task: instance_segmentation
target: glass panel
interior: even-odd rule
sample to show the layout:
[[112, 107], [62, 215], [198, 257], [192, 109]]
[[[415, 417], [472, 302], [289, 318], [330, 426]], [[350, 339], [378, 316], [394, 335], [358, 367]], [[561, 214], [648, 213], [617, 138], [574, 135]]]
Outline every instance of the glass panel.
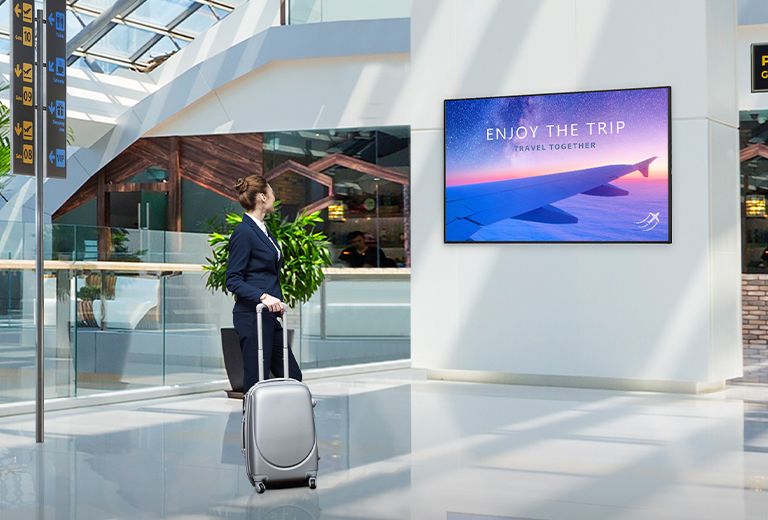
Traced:
[[281, 214], [289, 219], [293, 219], [300, 210], [307, 205], [320, 200], [328, 195], [328, 187], [306, 177], [293, 172], [287, 172], [274, 179], [270, 183], [274, 190], [276, 198], [280, 201], [281, 207]]
[[[402, 267], [410, 265], [408, 245], [408, 213], [409, 209], [408, 186], [379, 178], [350, 168], [333, 167], [322, 172], [333, 177], [335, 199], [321, 214], [324, 220], [323, 229], [332, 245], [333, 258], [337, 267]], [[270, 171], [289, 159], [310, 166], [316, 160], [331, 154], [341, 154], [383, 167], [395, 174], [401, 174], [407, 180], [410, 169], [410, 135], [408, 127], [386, 127], [337, 130], [321, 130], [266, 133], [264, 137], [264, 159], [265, 171]], [[298, 174], [288, 172], [281, 175], [271, 182], [283, 205], [283, 213], [290, 218], [300, 208], [324, 198], [327, 194], [327, 188]], [[351, 248], [353, 240], [359, 242], [359, 247]]]
[[127, 19], [149, 23], [155, 25], [168, 26], [168, 24], [196, 2], [188, 0], [150, 0], [145, 2], [131, 12]]
[[121, 68], [120, 66], [112, 63], [87, 57], [88, 58], [80, 57], [71, 65], [74, 67], [78, 67], [86, 71], [99, 73], [110, 74], [119, 68]]
[[[35, 329], [33, 320], [35, 305], [35, 278], [33, 266], [17, 264], [18, 268], [0, 268], [0, 404], [35, 399]], [[68, 397], [74, 394], [74, 374], [72, 360], [71, 331], [70, 326], [73, 310], [71, 297], [72, 285], [67, 271], [46, 271], [43, 276], [44, 304], [44, 327], [46, 384], [45, 391], [46, 398]], [[30, 223], [12, 222], [1, 222], [0, 227], [4, 231], [0, 240], [0, 257], [7, 260], [30, 260], [35, 258], [35, 225]], [[46, 228], [45, 232], [47, 244], [51, 243], [51, 228]]]
[[392, 0], [385, 2], [378, 0], [290, 0], [289, 8], [290, 24], [296, 24], [348, 20], [396, 18], [410, 18], [411, 0]]
[[87, 7], [100, 10], [101, 11], [105, 10], [115, 4], [115, 0], [78, 0], [76, 4], [83, 7]]
[[123, 25], [116, 25], [92, 47], [90, 51], [123, 59], [128, 59], [139, 48], [145, 44], [153, 37], [155, 33]]
[[[768, 273], [768, 213], [766, 209], [766, 199], [768, 195], [768, 160], [754, 152], [753, 157], [741, 163], [742, 229], [742, 269], [744, 273]], [[741, 148], [751, 147], [758, 153], [768, 140], [768, 111], [741, 112], [740, 134]]]
[[142, 63], [148, 63], [153, 59], [170, 53], [174, 53], [179, 50], [170, 38], [166, 36], [164, 36], [144, 54], [136, 60]]
[[336, 200], [330, 208], [324, 212], [326, 223], [326, 231], [335, 248], [334, 257], [340, 265], [348, 267], [394, 267], [405, 264], [403, 199], [401, 185], [382, 180], [356, 171], [337, 167], [333, 172]]
[[[47, 398], [92, 394], [123, 389], [217, 381], [225, 378], [221, 353], [220, 328], [231, 327], [232, 296], [207, 292], [199, 266], [210, 253], [206, 234], [113, 228], [109, 230], [86, 226], [56, 225], [46, 231], [47, 258], [82, 261], [98, 259], [98, 240], [109, 236], [109, 258], [116, 260], [189, 263], [188, 268], [160, 271], [155, 266], [141, 272], [141, 264], [116, 269], [88, 264], [47, 271], [44, 282], [46, 391]], [[323, 287], [301, 310], [298, 339], [294, 341], [294, 351], [304, 367], [320, 367], [409, 357], [409, 273], [395, 270], [376, 275], [358, 275], [356, 271], [329, 275]], [[0, 269], [0, 412], [4, 403], [34, 400], [34, 272], [29, 264]], [[34, 223], [1, 222], [0, 257], [7, 259], [34, 259]]]
[[179, 39], [174, 38], [173, 41], [182, 49], [187, 46], [191, 42], [187, 40]]
[[231, 200], [204, 188], [193, 182], [182, 179], [182, 231], [207, 234], [213, 231], [225, 229], [225, 215], [230, 212], [241, 214], [243, 209], [238, 202]]
[[30, 400], [35, 399], [35, 351], [33, 313], [33, 306], [29, 303], [32, 296], [23, 288], [34, 287], [34, 275], [33, 271], [11, 270], [0, 271], [0, 403]]
[[766, 195], [768, 195], [768, 160], [758, 157], [742, 164], [741, 171], [742, 176], [743, 210], [742, 214], [743, 230], [745, 240], [743, 254], [743, 261], [745, 265], [745, 272], [768, 272], [768, 216], [766, 212]]
[[228, 378], [223, 365], [221, 335], [220, 330], [223, 325], [231, 328], [233, 299], [221, 293], [211, 294], [200, 280], [200, 273], [185, 273], [177, 276], [165, 277], [166, 376], [166, 385], [209, 382]]
[[[301, 317], [302, 343], [300, 361], [303, 367], [323, 367], [388, 360], [403, 359], [410, 357], [410, 277], [395, 275], [388, 277], [372, 277], [344, 275], [342, 279], [327, 278], [322, 289], [315, 294], [309, 302], [303, 305]], [[322, 291], [325, 291], [325, 309], [322, 304]]]
[[78, 68], [91, 72], [93, 72], [93, 70], [85, 61], [82, 57], [78, 57], [70, 66], [71, 67]]
[[410, 17], [410, 10], [411, 0], [389, 0], [385, 2], [378, 0], [321, 0], [322, 21], [354, 20], [369, 19], [402, 18]]
[[5, 31], [9, 31], [10, 27], [10, 23], [9, 19], [10, 11], [9, 4], [4, 2], [4, 3], [0, 4], [0, 28], [4, 29]]
[[4, 38], [0, 38], [0, 53], [3, 54], [9, 54], [10, 52], [10, 41]]
[[289, 11], [289, 24], [298, 24], [313, 23], [322, 21], [322, 0], [290, 0]]
[[79, 13], [76, 15], [71, 11], [66, 11], [66, 22], [67, 40], [70, 40], [84, 28], [83, 24], [87, 25], [96, 18], [85, 14]]
[[148, 168], [128, 179], [125, 183], [153, 183], [166, 181], [168, 178], [168, 174], [167, 169], [155, 166]]
[[161, 310], [162, 284], [160, 277], [143, 274], [98, 271], [77, 276], [76, 358], [78, 395], [86, 395], [100, 392], [163, 385], [163, 353], [164, 343], [163, 322]]
[[141, 222], [143, 219], [141, 204], [141, 192], [129, 192], [127, 193], [114, 193], [110, 194], [110, 221], [113, 226], [119, 228], [123, 227], [128, 228], [137, 229], [141, 227]]
[[[167, 221], [167, 192], [154, 192], [145, 190], [140, 192], [131, 192], [125, 193], [115, 192], [111, 193], [110, 216], [110, 222], [114, 224], [116, 228], [149, 229], [166, 229]], [[143, 253], [136, 252], [140, 257]], [[140, 245], [139, 250], [144, 250]], [[140, 240], [143, 235], [140, 233]]]
[[141, 201], [144, 208], [144, 220], [143, 224], [146, 229], [159, 230], [163, 230], [167, 229], [167, 223], [168, 193], [164, 192], [142, 191], [142, 196]]
[[206, 30], [218, 21], [217, 20], [213, 13], [204, 5], [174, 28], [174, 29], [181, 33], [191, 34], [195, 36]]
[[[30, 269], [18, 270], [0, 270], [0, 403], [35, 399], [35, 329], [33, 320], [35, 303], [35, 282], [34, 271]], [[46, 385], [45, 398], [66, 397], [72, 395], [74, 378], [71, 356], [69, 308], [68, 278], [64, 271], [57, 280], [57, 272], [46, 272], [44, 276], [44, 326]]]

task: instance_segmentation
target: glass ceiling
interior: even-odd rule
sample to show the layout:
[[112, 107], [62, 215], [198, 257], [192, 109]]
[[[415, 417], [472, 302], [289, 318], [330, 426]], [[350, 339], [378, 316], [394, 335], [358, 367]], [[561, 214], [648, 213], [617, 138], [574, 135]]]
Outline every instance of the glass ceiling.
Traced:
[[[76, 49], [69, 49], [68, 65], [103, 73], [111, 73], [121, 68], [147, 73], [247, 0], [67, 0], [67, 38], [70, 46], [76, 38]], [[0, 53], [9, 54], [9, 30], [10, 0], [0, 0]], [[108, 20], [98, 19], [106, 10], [111, 10], [112, 18]], [[43, 1], [36, 0], [36, 8], [43, 9]]]

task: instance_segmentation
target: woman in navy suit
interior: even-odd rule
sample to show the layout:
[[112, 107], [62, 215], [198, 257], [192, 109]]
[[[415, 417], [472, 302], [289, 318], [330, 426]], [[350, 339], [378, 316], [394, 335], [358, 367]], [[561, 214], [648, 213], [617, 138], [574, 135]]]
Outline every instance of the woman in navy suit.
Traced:
[[[262, 302], [266, 307], [262, 313], [263, 325], [264, 373], [268, 379], [270, 370], [276, 377], [283, 377], [283, 353], [282, 326], [277, 318], [286, 312], [280, 285], [280, 268], [283, 262], [282, 253], [276, 241], [264, 224], [265, 215], [274, 211], [275, 195], [263, 176], [252, 175], [238, 180], [235, 186], [240, 204], [246, 210], [241, 223], [237, 225], [230, 238], [226, 280], [226, 288], [235, 295], [236, 301], [233, 310], [233, 323], [239, 337], [244, 365], [243, 391], [245, 392], [258, 381], [258, 356], [256, 306]], [[293, 354], [289, 348], [289, 377], [301, 381], [302, 373]]]

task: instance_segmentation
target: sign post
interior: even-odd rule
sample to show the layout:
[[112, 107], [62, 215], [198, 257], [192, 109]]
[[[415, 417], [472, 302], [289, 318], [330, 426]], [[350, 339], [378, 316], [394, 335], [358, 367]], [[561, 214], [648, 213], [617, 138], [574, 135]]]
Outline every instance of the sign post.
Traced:
[[43, 42], [42, 33], [43, 11], [38, 9], [36, 13], [37, 43], [37, 53], [35, 81], [36, 95], [35, 169], [36, 183], [36, 336], [36, 371], [37, 375], [36, 390], [36, 443], [42, 443], [44, 439], [44, 393], [45, 389], [44, 380], [44, 288], [43, 284], [44, 264], [44, 222], [43, 205], [45, 164], [43, 158], [44, 134], [42, 130], [44, 113], [40, 108], [45, 105], [42, 85], [43, 71], [41, 59]]
[[36, 368], [36, 442], [42, 443], [44, 439], [44, 294], [43, 285], [44, 263], [44, 180], [48, 171], [51, 177], [66, 178], [66, 33], [65, 0], [45, 0], [46, 10], [34, 9], [34, 0], [14, 0], [9, 4], [12, 30], [11, 41], [11, 174], [28, 175], [36, 177], [36, 269], [35, 334]]

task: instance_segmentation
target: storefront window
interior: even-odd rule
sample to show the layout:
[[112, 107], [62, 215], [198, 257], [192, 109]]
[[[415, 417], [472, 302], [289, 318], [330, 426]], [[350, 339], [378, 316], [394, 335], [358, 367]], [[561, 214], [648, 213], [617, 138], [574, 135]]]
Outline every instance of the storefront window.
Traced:
[[768, 214], [766, 210], [766, 200], [768, 196], [768, 129], [768, 111], [741, 112], [740, 135], [742, 241], [742, 268], [744, 273], [768, 273]]
[[[282, 205], [282, 213], [290, 218], [300, 211], [308, 208], [320, 210], [324, 221], [323, 228], [331, 243], [334, 265], [338, 267], [405, 267], [410, 265], [408, 234], [409, 210], [408, 204], [410, 143], [408, 126], [381, 128], [265, 133], [264, 159], [266, 172], [281, 172], [271, 182]], [[305, 168], [291, 169], [288, 160]]]

